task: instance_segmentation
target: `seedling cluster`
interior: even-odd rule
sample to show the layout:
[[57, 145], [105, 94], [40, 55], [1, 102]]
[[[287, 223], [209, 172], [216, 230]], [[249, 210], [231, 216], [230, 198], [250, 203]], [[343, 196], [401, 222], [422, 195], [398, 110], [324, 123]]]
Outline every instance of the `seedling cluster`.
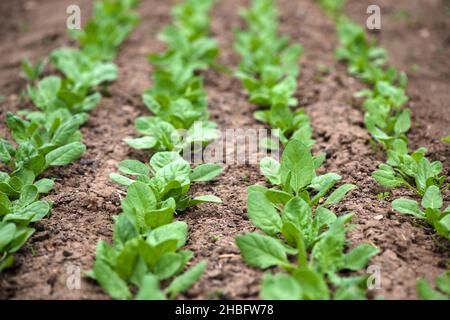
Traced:
[[[299, 104], [296, 95], [303, 46], [291, 43], [290, 38], [279, 33], [279, 15], [274, 0], [252, 0], [249, 8], [240, 12], [246, 27], [235, 32], [234, 48], [241, 58], [234, 75], [247, 91], [249, 103], [259, 106], [253, 117], [267, 126], [283, 144], [281, 162], [269, 156], [260, 160], [259, 168], [267, 183], [251, 185], [247, 190], [247, 214], [256, 231], [235, 236], [235, 242], [246, 264], [265, 271], [260, 287], [260, 296], [265, 299], [367, 299], [368, 275], [363, 271], [380, 249], [369, 243], [352, 244], [347, 237], [353, 213], [336, 214], [333, 210], [358, 186], [341, 182], [342, 176], [324, 170], [325, 155], [311, 153], [315, 143], [310, 115]], [[219, 54], [218, 41], [211, 36], [211, 11], [215, 0], [185, 0], [172, 8], [172, 21], [158, 36], [166, 45], [165, 51], [148, 56], [152, 67], [152, 87], [143, 93], [142, 100], [150, 115], [137, 117], [134, 124], [138, 135], [124, 140], [131, 148], [149, 151], [149, 162], [127, 159], [118, 163], [116, 172], [110, 174], [110, 179], [119, 185], [121, 212], [115, 217], [112, 241], [98, 240], [93, 268], [85, 273], [113, 299], [175, 299], [194, 285], [206, 270], [208, 263], [195, 258], [195, 252], [186, 249], [189, 229], [181, 214], [200, 204], [223, 202], [213, 194], [195, 195], [191, 188], [194, 184], [213, 181], [223, 172], [220, 164], [208, 163], [192, 166], [187, 157], [193, 149], [204, 148], [219, 136], [217, 124], [210, 120], [207, 94], [202, 74], [211, 68], [221, 68], [215, 61]], [[118, 78], [118, 68], [113, 62], [121, 44], [138, 24], [137, 0], [99, 0], [95, 5], [92, 18], [83, 29], [69, 31], [78, 48], [58, 48], [35, 65], [27, 59], [22, 60], [22, 76], [28, 80], [26, 95], [32, 107], [6, 114], [7, 139], [0, 140], [0, 272], [14, 264], [13, 256], [35, 232], [34, 224], [49, 215], [53, 204], [43, 198], [52, 191], [55, 181], [47, 176], [50, 168], [68, 165], [81, 158], [86, 150], [80, 129], [87, 122], [89, 112], [98, 106], [109, 84]], [[354, 95], [362, 101], [364, 124], [377, 146], [386, 152], [386, 160], [371, 175], [380, 185], [390, 190], [403, 187], [412, 191], [413, 197], [393, 199], [392, 209], [424, 221], [444, 241], [450, 240], [450, 206], [445, 208], [443, 195], [450, 187], [444, 174], [442, 163], [428, 159], [426, 147], [410, 151], [407, 134], [411, 127], [411, 111], [407, 106], [407, 76], [387, 64], [387, 52], [368, 37], [363, 29], [343, 14], [345, 0], [317, 0], [336, 22], [340, 44], [335, 57], [347, 64], [348, 73], [361, 79], [367, 87]], [[417, 281], [417, 294], [424, 299], [449, 299], [450, 275], [448, 271], [436, 278], [434, 287], [422, 278]], [[381, 201], [396, 193], [383, 190], [377, 197]], [[223, 242], [219, 235], [208, 235], [210, 244]], [[273, 149], [272, 141], [264, 140], [264, 148]], [[241, 181], [249, 180], [249, 176], [241, 174]], [[51, 65], [56, 72], [49, 72], [46, 65]], [[450, 137], [443, 137], [442, 142], [450, 142]]]
[[209, 12], [213, 3], [213, 0], [199, 1], [189, 0], [173, 8], [172, 14], [174, 22], [165, 28], [159, 37], [167, 46], [166, 52], [156, 54], [152, 54], [149, 58], [155, 69], [153, 73], [153, 87], [143, 94], [143, 102], [154, 115], [136, 118], [135, 128], [144, 136], [139, 138], [125, 140], [132, 147], [138, 149], [152, 149], [156, 151], [173, 151], [180, 152], [194, 144], [206, 145], [215, 139], [217, 135], [217, 127], [215, 123], [208, 121], [209, 116], [207, 110], [207, 94], [203, 85], [203, 78], [196, 73], [212, 66], [219, 52], [217, 41], [208, 36], [210, 23]]
[[[407, 76], [403, 73], [399, 73], [394, 67], [387, 67], [387, 52], [373, 41], [369, 40], [363, 28], [353, 22], [341, 12], [344, 3], [335, 7], [329, 6], [328, 1], [320, 1], [324, 8], [336, 18], [340, 46], [336, 51], [336, 58], [347, 63], [349, 73], [356, 76], [367, 84], [368, 88], [360, 91], [354, 96], [364, 98], [364, 123], [374, 140], [378, 142], [385, 150], [387, 157], [387, 161], [381, 164], [371, 176], [381, 185], [389, 189], [405, 187], [411, 190], [421, 199], [420, 204], [415, 200], [402, 198], [392, 201], [392, 208], [399, 212], [411, 215], [426, 222], [443, 238], [450, 239], [450, 206], [444, 210], [442, 193], [448, 190], [450, 186], [446, 181], [447, 177], [441, 175], [442, 169], [442, 163], [438, 161], [430, 161], [426, 156], [427, 150], [424, 146], [412, 152], [409, 151], [407, 133], [411, 126], [411, 110], [404, 105], [409, 101], [405, 91], [407, 84]], [[437, 297], [440, 293], [432, 291], [431, 287], [425, 285], [424, 280], [419, 280], [417, 287], [419, 295], [424, 298]], [[437, 282], [440, 289], [444, 288], [439, 285], [447, 281], [447, 295], [450, 296], [448, 289], [449, 279], [448, 275], [443, 275]]]
[[136, 1], [122, 0], [104, 0], [96, 4], [92, 19], [83, 31], [74, 32], [73, 37], [79, 41], [79, 49], [71, 48], [56, 49], [50, 55], [50, 60], [53, 65], [64, 77], [52, 75], [39, 79], [45, 67], [45, 62], [40, 62], [34, 67], [28, 59], [22, 62], [23, 74], [30, 82], [27, 89], [27, 94], [34, 106], [35, 110], [21, 110], [17, 115], [6, 113], [6, 123], [13, 141], [0, 139], [0, 160], [7, 167], [0, 174], [0, 271], [13, 265], [13, 254], [18, 251], [36, 230], [31, 226], [49, 214], [51, 203], [38, 199], [52, 190], [54, 183], [53, 179], [41, 178], [42, 174], [51, 167], [67, 165], [79, 159], [86, 150], [79, 127], [87, 121], [87, 112], [96, 107], [100, 101], [99, 86], [114, 81], [117, 77], [117, 67], [111, 62], [119, 46], [137, 23], [137, 14], [131, 11]]
[[378, 253], [378, 249], [371, 244], [361, 244], [346, 254], [346, 232], [350, 227], [351, 213], [338, 217], [330, 210], [331, 206], [339, 203], [348, 192], [357, 187], [351, 184], [345, 184], [328, 194], [342, 177], [334, 173], [317, 175], [316, 171], [326, 159], [324, 155], [312, 156], [310, 148], [314, 143], [310, 121], [303, 109], [292, 113], [291, 108], [298, 105], [293, 95], [297, 87], [298, 61], [303, 48], [299, 45], [289, 46], [289, 38], [278, 35], [276, 8], [272, 0], [254, 0], [249, 10], [244, 11], [242, 15], [247, 23], [247, 30], [237, 32], [236, 50], [243, 56], [237, 75], [249, 93], [250, 102], [269, 109], [256, 112], [255, 118], [267, 123], [274, 129], [280, 129], [279, 138], [286, 146], [280, 163], [270, 157], [262, 159], [260, 165], [262, 173], [274, 187], [269, 189], [258, 185], [248, 187], [247, 212], [252, 223], [265, 234], [251, 233], [237, 237], [236, 241], [244, 259], [250, 266], [265, 269], [276, 266], [286, 272], [268, 273], [264, 276], [261, 286], [261, 296], [266, 299], [365, 299], [367, 276], [345, 277], [339, 276], [339, 271], [348, 270], [356, 271], [365, 267], [372, 256]]
[[281, 143], [286, 144], [291, 138], [300, 140], [309, 146], [314, 144], [309, 118], [302, 107], [292, 112], [291, 108], [298, 107], [298, 102], [294, 95], [297, 88], [297, 77], [300, 70], [298, 61], [303, 51], [302, 45], [290, 45], [288, 36], [279, 36], [278, 31], [277, 9], [272, 0], [251, 1], [251, 8], [242, 11], [241, 15], [245, 21], [247, 26], [246, 30], [240, 30], [236, 32], [235, 48], [242, 58], [236, 74], [249, 94], [250, 102], [261, 106], [262, 110], [257, 111], [254, 115], [257, 120], [266, 123], [277, 132]]
[[[189, 250], [181, 250], [187, 241], [188, 227], [184, 221], [175, 221], [174, 216], [195, 205], [207, 202], [220, 203], [221, 199], [213, 195], [189, 196], [191, 183], [212, 180], [222, 172], [222, 166], [215, 164], [201, 164], [194, 169], [180, 154], [194, 143], [205, 145], [214, 139], [216, 125], [208, 121], [206, 93], [203, 87], [203, 79], [195, 73], [210, 67], [218, 53], [216, 40], [208, 38], [209, 28], [209, 14], [213, 1], [197, 0], [187, 0], [173, 8], [173, 24], [165, 28], [159, 37], [169, 45], [165, 53], [150, 55], [150, 61], [154, 64], [153, 87], [144, 93], [143, 100], [153, 115], [148, 117], [141, 117], [136, 120], [136, 128], [145, 137], [125, 140], [129, 145], [138, 149], [151, 149], [155, 151], [148, 164], [133, 160], [125, 160], [119, 163], [118, 168], [121, 174], [111, 173], [111, 179], [127, 188], [127, 193], [121, 204], [122, 212], [115, 220], [113, 242], [110, 246], [104, 241], [98, 242], [94, 267], [87, 275], [97, 281], [110, 296], [116, 299], [172, 299], [192, 286], [200, 277], [207, 266], [204, 260], [184, 271], [195, 254]], [[196, 125], [202, 125], [201, 135], [194, 133]], [[185, 129], [188, 133], [182, 138], [179, 129]]]

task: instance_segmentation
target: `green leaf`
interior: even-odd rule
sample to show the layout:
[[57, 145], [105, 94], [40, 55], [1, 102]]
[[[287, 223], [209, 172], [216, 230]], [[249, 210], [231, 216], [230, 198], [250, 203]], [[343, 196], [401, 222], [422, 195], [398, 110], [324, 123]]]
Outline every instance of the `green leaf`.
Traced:
[[154, 154], [150, 161], [150, 163], [152, 167], [155, 171], [158, 171], [164, 167], [178, 160], [182, 159], [180, 155], [181, 154], [179, 154], [175, 152], [159, 152], [155, 154]]
[[399, 187], [403, 185], [403, 182], [399, 179], [397, 177], [394, 170], [390, 166], [385, 164], [380, 164], [379, 169], [372, 173], [372, 177], [380, 184], [385, 187], [390, 188], [394, 188]]
[[52, 166], [63, 166], [71, 163], [76, 160], [80, 158], [86, 150], [86, 146], [79, 142], [74, 142], [58, 148], [54, 150], [47, 154], [45, 158], [47, 167]]
[[97, 259], [95, 262], [94, 268], [93, 270], [97, 281], [110, 296], [116, 299], [123, 299], [121, 300], [131, 299], [132, 296], [129, 290], [125, 281], [121, 279], [117, 273], [105, 262]]
[[136, 296], [136, 300], [165, 300], [165, 296], [164, 294], [160, 289], [160, 285], [159, 281], [157, 277], [151, 274], [146, 274], [143, 278], [139, 287], [139, 290]]
[[118, 165], [118, 168], [122, 173], [132, 175], [148, 175], [149, 173], [149, 167], [143, 163], [139, 161], [135, 160], [123, 160], [125, 161], [121, 161]]
[[139, 235], [137, 231], [136, 228], [126, 215], [123, 215], [123, 214], [118, 216], [115, 223], [113, 239], [115, 244], [124, 244]]
[[292, 223], [303, 233], [307, 230], [311, 228], [312, 222], [312, 212], [311, 208], [303, 199], [299, 197], [295, 197], [289, 201], [286, 205], [283, 210], [283, 215], [282, 219], [284, 223], [284, 221], [288, 221]]
[[207, 264], [204, 260], [191, 268], [183, 274], [174, 279], [166, 290], [167, 294], [169, 294], [172, 299], [176, 297], [178, 294], [187, 290], [200, 278], [207, 266]]
[[193, 206], [202, 203], [222, 203], [222, 201], [219, 197], [212, 195], [204, 195], [200, 196], [197, 196], [190, 200], [188, 206]]
[[281, 218], [276, 209], [263, 193], [257, 192], [249, 192], [247, 200], [247, 209], [249, 217], [253, 224], [259, 228], [264, 232], [269, 235], [275, 235], [280, 232], [281, 228], [282, 222]]
[[191, 170], [189, 163], [182, 159], [180, 159], [175, 161], [168, 164], [162, 168], [157, 171], [155, 177], [160, 178], [167, 183], [171, 181], [178, 181], [182, 185], [189, 184], [190, 181], [189, 178]]
[[127, 280], [132, 276], [134, 269], [135, 264], [138, 257], [140, 240], [139, 238], [134, 238], [124, 244], [120, 252], [116, 258], [115, 270], [122, 279]]
[[16, 231], [16, 227], [14, 223], [4, 223], [0, 224], [0, 253], [4, 252], [6, 248], [14, 238], [14, 236]]
[[135, 149], [141, 150], [146, 149], [152, 149], [157, 144], [157, 140], [153, 137], [149, 136], [144, 137], [132, 139], [125, 139], [125, 142], [130, 146]]
[[161, 280], [167, 279], [176, 274], [178, 270], [182, 267], [184, 261], [182, 256], [174, 252], [169, 252], [164, 254], [163, 254], [156, 264], [154, 270], [155, 275]]
[[65, 122], [57, 129], [51, 141], [54, 145], [59, 146], [67, 143], [72, 136], [76, 133], [82, 121], [82, 116], [78, 115]]
[[264, 275], [261, 286], [261, 295], [263, 299], [268, 300], [297, 300], [301, 299], [302, 295], [302, 290], [296, 279], [289, 275], [285, 274], [277, 274], [273, 275], [269, 273]]
[[153, 246], [155, 246], [168, 240], [173, 239], [177, 240], [177, 248], [184, 246], [187, 239], [188, 227], [186, 223], [181, 221], [175, 221], [173, 223], [159, 227], [151, 231], [146, 241]]
[[315, 219], [317, 222], [318, 227], [321, 228], [324, 226], [328, 226], [328, 227], [333, 224], [336, 220], [337, 218], [335, 214], [330, 210], [326, 208], [320, 206], [316, 208], [315, 215]]
[[22, 188], [21, 192], [20, 197], [17, 203], [19, 207], [24, 207], [36, 201], [39, 195], [38, 188], [34, 185], [27, 185]]
[[348, 192], [357, 188], [358, 187], [352, 184], [344, 184], [334, 191], [327, 199], [323, 204], [324, 206], [329, 205], [333, 205], [337, 204], [345, 197]]
[[408, 109], [404, 109], [406, 110], [403, 110], [397, 119], [397, 120], [395, 124], [395, 128], [394, 129], [396, 133], [403, 133], [407, 132], [410, 128], [411, 125], [410, 116], [411, 111]]
[[450, 240], [450, 214], [448, 214], [446, 215], [438, 221], [435, 227], [439, 234]]
[[144, 217], [146, 225], [151, 227], [152, 228], [156, 228], [170, 223], [173, 221], [173, 217], [175, 210], [175, 208], [171, 207], [165, 207], [160, 209], [148, 211], [145, 213], [145, 217]]
[[112, 180], [117, 183], [121, 185], [128, 186], [129, 186], [135, 182], [137, 182], [134, 180], [129, 178], [115, 173], [111, 173], [110, 176], [111, 180]]
[[437, 288], [448, 295], [450, 299], [450, 271], [447, 270], [446, 272], [436, 278], [436, 282]]
[[308, 147], [299, 141], [295, 140], [291, 140], [287, 145], [283, 153], [282, 157], [280, 173], [281, 173], [281, 180], [283, 185], [289, 184], [293, 189], [297, 192], [304, 187], [310, 184], [315, 174], [313, 159]]
[[437, 186], [433, 185], [429, 187], [428, 187], [423, 197], [422, 202], [422, 207], [426, 208], [439, 209], [443, 206], [443, 202], [442, 197], [440, 190]]
[[221, 165], [215, 164], [204, 164], [197, 166], [193, 171], [190, 176], [191, 181], [209, 181], [213, 179], [219, 175], [222, 171], [223, 169]]
[[18, 251], [25, 243], [31, 236], [34, 233], [35, 229], [22, 226], [18, 227], [17, 226], [16, 232], [14, 236], [14, 239], [10, 244], [8, 249], [9, 253], [13, 253]]
[[[261, 191], [264, 192], [268, 200], [274, 204], [279, 204], [277, 203], [285, 204], [291, 200], [294, 196], [291, 194], [287, 192], [275, 189], [269, 189], [266, 191]], [[250, 192], [250, 187], [249, 189], [249, 194]]]
[[156, 208], [157, 201], [155, 196], [151, 188], [147, 185], [141, 182], [137, 181], [130, 185], [128, 189], [126, 197], [123, 202], [128, 206], [135, 209], [139, 211], [137, 212], [143, 213], [148, 212]]
[[42, 194], [46, 194], [50, 192], [53, 188], [54, 184], [54, 181], [53, 180], [44, 178], [39, 180], [34, 184], [37, 188], [39, 193]]
[[260, 160], [260, 169], [264, 176], [269, 180], [271, 184], [278, 185], [281, 183], [280, 172], [280, 163], [278, 162], [274, 159], [270, 157], [266, 157]]
[[360, 270], [365, 267], [371, 258], [378, 253], [379, 253], [379, 249], [369, 244], [361, 244], [355, 248], [345, 255], [344, 260], [345, 268], [350, 269], [348, 270], [356, 271]]
[[258, 267], [264, 269], [274, 266], [281, 265], [287, 265], [288, 262], [285, 250], [282, 244], [277, 240], [271, 237], [254, 233], [249, 233], [249, 234], [238, 236], [236, 238], [236, 243], [239, 248], [244, 259], [249, 266]]
[[140, 241], [139, 246], [139, 254], [144, 260], [150, 269], [153, 269], [158, 261], [161, 257], [163, 255], [168, 252], [175, 252], [177, 248], [177, 239], [170, 239], [162, 242], [155, 246], [151, 245], [148, 241]]
[[422, 212], [417, 202], [413, 200], [401, 198], [402, 199], [397, 199], [392, 202], [392, 208], [395, 210], [399, 211], [399, 212], [413, 215], [418, 218], [423, 219], [425, 218], [425, 213]]
[[293, 276], [298, 282], [300, 286], [303, 293], [303, 298], [310, 300], [324, 300], [329, 299], [329, 291], [323, 276], [319, 273], [313, 270], [305, 268], [300, 268], [294, 271]]
[[0, 273], [4, 270], [12, 266], [14, 261], [14, 259], [12, 255], [6, 255], [6, 256], [1, 258], [0, 261]]

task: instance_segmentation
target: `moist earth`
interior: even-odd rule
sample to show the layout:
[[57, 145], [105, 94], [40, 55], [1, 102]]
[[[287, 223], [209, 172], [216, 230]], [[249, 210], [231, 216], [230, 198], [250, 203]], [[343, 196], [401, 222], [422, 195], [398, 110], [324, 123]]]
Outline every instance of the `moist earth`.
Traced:
[[[109, 87], [110, 93], [90, 115], [89, 120], [82, 129], [87, 151], [81, 160], [69, 166], [50, 170], [45, 175], [56, 179], [55, 189], [45, 199], [54, 202], [51, 216], [36, 224], [37, 231], [23, 248], [16, 254], [14, 267], [0, 275], [0, 299], [109, 299], [97, 284], [82, 276], [79, 289], [69, 285], [78, 271], [89, 270], [93, 264], [97, 240], [111, 241], [113, 224], [112, 217], [120, 212], [120, 201], [126, 191], [110, 181], [109, 176], [119, 161], [129, 158], [148, 161], [149, 153], [132, 151], [122, 140], [136, 135], [133, 126], [135, 117], [150, 114], [141, 101], [141, 93], [151, 85], [152, 68], [146, 59], [149, 53], [162, 51], [165, 45], [157, 40], [157, 35], [170, 20], [170, 1], [144, 0], [138, 8], [142, 22], [123, 44], [116, 60], [119, 70], [119, 80]], [[364, 86], [357, 80], [347, 75], [345, 66], [335, 61], [334, 53], [337, 43], [335, 24], [312, 0], [279, 0], [280, 32], [289, 34], [293, 43], [302, 43], [306, 51], [301, 60], [301, 72], [296, 96], [311, 118], [316, 143], [313, 152], [326, 154], [327, 161], [320, 172], [336, 172], [343, 177], [343, 182], [356, 184], [359, 188], [333, 209], [339, 214], [354, 212], [354, 228], [349, 234], [349, 248], [366, 241], [380, 247], [380, 254], [371, 260], [372, 270], [380, 270], [380, 287], [371, 291], [369, 296], [391, 299], [416, 299], [415, 282], [419, 276], [431, 281], [447, 269], [449, 254], [448, 242], [436, 236], [430, 228], [411, 217], [392, 212], [389, 201], [400, 196], [416, 197], [405, 189], [397, 189], [385, 200], [377, 195], [385, 191], [369, 176], [384, 159], [384, 152], [374, 147], [364, 126], [361, 102], [352, 96]], [[409, 75], [408, 94], [414, 122], [409, 135], [412, 147], [427, 146], [430, 159], [443, 161], [446, 176], [450, 163], [450, 147], [439, 139], [450, 134], [449, 90], [450, 70], [450, 27], [448, 2], [435, 0], [423, 1], [363, 1], [349, 0], [346, 9], [347, 14], [360, 23], [365, 24], [367, 5], [379, 4], [382, 14], [382, 30], [370, 33], [388, 50], [391, 64]], [[212, 182], [195, 184], [193, 194], [214, 194], [223, 198], [223, 204], [207, 204], [196, 207], [178, 216], [190, 226], [187, 248], [195, 252], [194, 262], [206, 260], [209, 266], [201, 279], [181, 299], [257, 299], [262, 272], [249, 267], [244, 263], [234, 242], [234, 236], [255, 230], [248, 218], [246, 210], [246, 188], [253, 184], [266, 184], [256, 165], [225, 163], [223, 174]], [[4, 123], [5, 112], [33, 107], [22, 93], [27, 83], [19, 77], [21, 58], [28, 57], [34, 61], [43, 58], [54, 48], [73, 44], [65, 31], [66, 7], [72, 2], [57, 0], [27, 1], [1, 1], [0, 41], [0, 94], [4, 101], [0, 103], [0, 136], [8, 136]], [[252, 115], [257, 107], [250, 104], [240, 82], [230, 74], [210, 69], [203, 74], [208, 95], [211, 117], [222, 130], [234, 128], [264, 128]], [[212, 13], [212, 31], [222, 47], [219, 63], [232, 71], [239, 62], [239, 57], [233, 50], [233, 29], [244, 25], [237, 14], [239, 8], [247, 6], [250, 1], [240, 0], [219, 1]], [[90, 15], [92, 2], [78, 0], [84, 20]], [[447, 204], [450, 199], [448, 192], [444, 196]]]

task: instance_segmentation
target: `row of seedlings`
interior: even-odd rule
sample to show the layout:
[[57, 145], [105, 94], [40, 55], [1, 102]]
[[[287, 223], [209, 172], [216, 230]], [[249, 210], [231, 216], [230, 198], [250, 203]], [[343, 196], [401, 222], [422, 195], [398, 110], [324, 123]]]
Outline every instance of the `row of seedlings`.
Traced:
[[20, 110], [17, 115], [6, 113], [6, 123], [12, 142], [0, 138], [0, 160], [4, 171], [0, 171], [0, 271], [13, 265], [13, 254], [20, 249], [35, 231], [32, 225], [50, 214], [51, 203], [39, 199], [50, 192], [54, 185], [53, 179], [42, 178], [42, 174], [52, 167], [68, 165], [81, 157], [86, 150], [79, 127], [88, 120], [87, 112], [96, 107], [101, 100], [100, 86], [117, 79], [117, 67], [111, 62], [114, 58], [119, 46], [138, 22], [138, 16], [131, 10], [136, 3], [126, 0], [104, 0], [96, 3], [93, 16], [83, 31], [74, 31], [71, 36], [79, 42], [79, 48], [63, 48], [55, 50], [50, 54], [50, 62], [64, 77], [52, 75], [38, 80], [45, 67], [44, 62], [34, 66], [27, 60], [22, 61], [23, 72], [30, 82], [27, 88], [27, 94], [35, 108], [31, 110]]
[[270, 188], [255, 184], [248, 188], [247, 210], [250, 220], [261, 231], [238, 236], [236, 242], [246, 263], [253, 267], [264, 269], [279, 267], [264, 275], [261, 285], [261, 297], [267, 299], [365, 299], [367, 275], [349, 276], [342, 272], [362, 270], [373, 256], [379, 252], [372, 244], [361, 244], [347, 252], [346, 232], [353, 226], [349, 224], [353, 213], [338, 216], [329, 209], [341, 201], [356, 185], [345, 184], [330, 192], [342, 177], [335, 173], [317, 174], [316, 170], [320, 167], [325, 159], [324, 155], [312, 156], [311, 147], [314, 143], [309, 117], [302, 109], [294, 112], [290, 109], [297, 107], [297, 101], [293, 96], [297, 86], [298, 62], [301, 51], [301, 46], [290, 46], [288, 37], [278, 35], [278, 13], [272, 0], [253, 0], [251, 7], [242, 13], [248, 28], [237, 33], [236, 49], [243, 56], [237, 75], [249, 93], [251, 103], [260, 105], [263, 109], [255, 114], [256, 119], [268, 123], [271, 128], [279, 130], [279, 137], [285, 146], [280, 163], [271, 157], [263, 158], [260, 163], [261, 171], [271, 184]]
[[[419, 148], [413, 152], [409, 151], [407, 133], [411, 126], [411, 110], [405, 106], [408, 102], [408, 98], [405, 92], [407, 85], [407, 78], [404, 73], [400, 73], [393, 67], [387, 65], [388, 56], [386, 50], [368, 38], [363, 28], [352, 21], [341, 12], [345, 1], [336, 6], [322, 1], [324, 8], [336, 18], [340, 46], [336, 51], [336, 58], [348, 64], [348, 73], [361, 79], [369, 87], [356, 93], [356, 97], [363, 98], [364, 118], [365, 125], [372, 137], [386, 152], [387, 160], [379, 166], [372, 176], [380, 185], [389, 189], [406, 187], [416, 194], [420, 201], [404, 198], [395, 199], [391, 204], [393, 209], [401, 213], [409, 214], [420, 220], [424, 221], [438, 233], [447, 244], [450, 237], [450, 206], [444, 209], [443, 194], [449, 189], [450, 184], [446, 182], [447, 178], [441, 174], [443, 169], [442, 163], [438, 161], [431, 162], [426, 156], [427, 149], [423, 147]], [[423, 279], [417, 280], [417, 290], [420, 297], [426, 299], [448, 299], [450, 295], [449, 287], [450, 281], [450, 270], [436, 279], [436, 285], [439, 290], [435, 290]]]
[[192, 286], [200, 277], [207, 266], [205, 260], [185, 270], [195, 253], [183, 249], [188, 237], [188, 227], [186, 223], [175, 219], [176, 215], [195, 205], [206, 202], [220, 203], [221, 199], [211, 194], [193, 197], [188, 193], [193, 182], [212, 180], [222, 172], [222, 166], [215, 164], [203, 164], [192, 169], [190, 163], [183, 158], [183, 152], [194, 144], [206, 145], [214, 139], [217, 133], [215, 124], [208, 121], [207, 104], [207, 93], [203, 86], [203, 78], [196, 73], [211, 66], [219, 52], [217, 42], [209, 37], [210, 27], [209, 13], [214, 0], [187, 0], [172, 9], [173, 23], [164, 29], [159, 38], [167, 44], [166, 52], [149, 56], [154, 67], [153, 86], [143, 94], [143, 102], [154, 115], [136, 119], [136, 129], [143, 137], [125, 140], [132, 147], [138, 149], [150, 149], [154, 151], [148, 164], [133, 160], [126, 160], [119, 163], [118, 168], [121, 174], [111, 173], [111, 179], [127, 188], [127, 194], [121, 203], [122, 213], [116, 217], [112, 245], [102, 241], [98, 242], [94, 267], [88, 274], [97, 281], [110, 296], [116, 299], [172, 299]]

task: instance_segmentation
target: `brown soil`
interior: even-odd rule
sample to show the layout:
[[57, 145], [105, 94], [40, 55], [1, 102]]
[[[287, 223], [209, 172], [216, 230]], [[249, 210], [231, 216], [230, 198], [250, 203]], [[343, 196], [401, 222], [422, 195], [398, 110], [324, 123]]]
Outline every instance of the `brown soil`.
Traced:
[[[163, 46], [155, 36], [169, 20], [170, 2], [147, 0], [140, 4], [141, 24], [123, 45], [117, 60], [120, 72], [119, 80], [111, 86], [111, 97], [103, 99], [101, 105], [91, 113], [90, 120], [82, 129], [88, 150], [81, 161], [71, 166], [52, 170], [48, 175], [56, 178], [56, 188], [47, 198], [54, 202], [52, 216], [36, 225], [38, 230], [26, 246], [17, 254], [15, 267], [0, 276], [0, 299], [101, 299], [108, 298], [96, 284], [83, 279], [80, 290], [69, 290], [66, 285], [69, 267], [78, 266], [85, 270], [92, 266], [96, 242], [100, 239], [111, 239], [112, 216], [120, 212], [119, 200], [123, 192], [109, 180], [108, 175], [115, 170], [116, 163], [127, 158], [136, 158], [144, 161], [149, 157], [144, 153], [131, 151], [121, 140], [134, 134], [133, 122], [136, 117], [147, 112], [140, 99], [141, 93], [151, 85], [149, 78], [151, 68], [146, 59], [148, 53], [162, 50]], [[381, 268], [382, 289], [372, 292], [373, 296], [381, 295], [389, 299], [415, 299], [415, 278], [424, 277], [431, 280], [444, 271], [449, 257], [447, 243], [433, 236], [431, 230], [420, 226], [411, 218], [392, 212], [389, 201], [377, 199], [377, 194], [382, 190], [369, 175], [383, 159], [383, 153], [374, 151], [369, 144], [369, 136], [363, 125], [362, 111], [351, 96], [363, 85], [346, 75], [345, 67], [335, 62], [332, 53], [337, 44], [334, 24], [312, 0], [279, 0], [282, 32], [292, 34], [292, 42], [301, 42], [305, 47], [297, 96], [311, 117], [317, 144], [314, 151], [328, 154], [325, 170], [340, 173], [345, 181], [357, 184], [359, 188], [336, 208], [336, 212], [354, 211], [356, 228], [350, 233], [351, 245], [366, 241], [373, 242], [382, 252], [372, 261]], [[392, 64], [410, 74], [409, 94], [415, 122], [409, 135], [414, 146], [428, 146], [431, 159], [442, 160], [446, 169], [450, 163], [450, 149], [437, 138], [450, 134], [448, 102], [449, 61], [445, 59], [450, 49], [448, 17], [444, 15], [441, 1], [399, 1], [394, 2], [381, 1], [384, 29], [377, 35], [390, 54]], [[265, 183], [256, 166], [227, 164], [223, 173], [215, 182], [195, 185], [193, 193], [212, 193], [221, 197], [225, 203], [218, 205], [201, 205], [180, 216], [191, 228], [187, 247], [196, 253], [195, 261], [207, 259], [208, 268], [204, 276], [183, 298], [193, 299], [214, 298], [237, 299], [257, 298], [261, 273], [243, 264], [233, 238], [238, 234], [254, 230], [246, 214], [246, 188], [253, 183]], [[6, 133], [3, 121], [4, 112], [30, 106], [18, 95], [26, 83], [18, 77], [20, 60], [24, 55], [34, 59], [43, 57], [54, 48], [70, 43], [65, 32], [65, 9], [70, 1], [3, 1], [0, 5], [2, 20], [1, 29], [0, 94], [7, 98], [0, 106], [0, 135]], [[251, 114], [257, 108], [249, 104], [240, 83], [231, 76], [212, 70], [205, 74], [212, 118], [222, 128], [260, 128]], [[220, 63], [232, 69], [240, 59], [232, 50], [233, 29], [241, 24], [236, 13], [239, 7], [247, 5], [247, 0], [221, 1], [212, 12], [213, 32], [221, 43]], [[364, 23], [366, 4], [355, 0], [348, 5], [350, 16]], [[395, 12], [406, 9], [410, 11], [414, 24], [399, 21]], [[81, 1], [82, 12], [90, 12], [90, 1]], [[409, 73], [412, 62], [421, 65], [418, 72]], [[402, 190], [396, 190], [393, 196], [412, 195]], [[30, 31], [25, 30], [16, 21], [26, 21]]]

